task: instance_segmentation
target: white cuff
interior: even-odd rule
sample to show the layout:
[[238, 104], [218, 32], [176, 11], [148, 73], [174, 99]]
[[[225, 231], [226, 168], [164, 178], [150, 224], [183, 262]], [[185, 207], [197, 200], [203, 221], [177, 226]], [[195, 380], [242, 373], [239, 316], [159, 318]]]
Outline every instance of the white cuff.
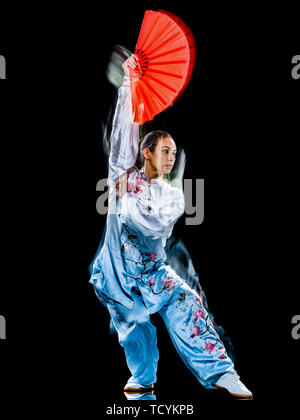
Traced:
[[123, 86], [128, 86], [129, 88], [130, 84], [130, 76], [124, 76], [123, 81], [122, 87]]

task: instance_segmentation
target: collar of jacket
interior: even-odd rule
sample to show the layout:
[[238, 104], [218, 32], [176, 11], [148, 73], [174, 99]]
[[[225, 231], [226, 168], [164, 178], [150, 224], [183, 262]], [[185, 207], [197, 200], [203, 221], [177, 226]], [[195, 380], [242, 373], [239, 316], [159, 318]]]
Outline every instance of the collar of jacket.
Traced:
[[152, 177], [151, 182], [148, 177], [142, 167], [139, 171], [140, 173], [142, 178], [149, 183], [154, 184], [161, 183], [162, 181], [162, 179], [158, 178], [153, 178]]

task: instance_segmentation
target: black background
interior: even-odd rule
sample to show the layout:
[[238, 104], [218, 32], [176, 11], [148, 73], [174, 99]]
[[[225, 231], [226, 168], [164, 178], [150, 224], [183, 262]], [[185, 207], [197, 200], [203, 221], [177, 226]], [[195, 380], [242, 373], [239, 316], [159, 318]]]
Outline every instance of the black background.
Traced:
[[[299, 135], [299, 82], [291, 77], [292, 57], [300, 53], [293, 5], [282, 8], [200, 6], [146, 2], [138, 6], [128, 3], [97, 7], [71, 5], [67, 11], [56, 6], [4, 12], [1, 18], [1, 53], [7, 59], [7, 80], [1, 83], [2, 158], [3, 227], [8, 233], [3, 240], [5, 245], [0, 312], [7, 319], [7, 340], [1, 341], [3, 383], [7, 391], [29, 391], [28, 405], [38, 395], [70, 403], [69, 407], [83, 405], [87, 410], [96, 406], [102, 415], [109, 402], [126, 403], [122, 390], [129, 376], [122, 348], [108, 330], [109, 315], [97, 299], [89, 282], [88, 267], [96, 251], [106, 219], [96, 213], [96, 182], [107, 175], [101, 144], [101, 121], [105, 119], [116, 90], [106, 79], [105, 71], [113, 46], [118, 43], [133, 51], [145, 10], [163, 8], [181, 17], [191, 28], [197, 44], [197, 60], [190, 84], [174, 106], [157, 117], [146, 129], [165, 128], [185, 150], [187, 159], [185, 178], [205, 179], [205, 217], [202, 225], [190, 226], [184, 224], [185, 214], [173, 230], [186, 244], [217, 322], [224, 326], [233, 341], [237, 354], [236, 367], [241, 378], [259, 401], [292, 401], [297, 391], [292, 384], [299, 376], [299, 343], [291, 337], [291, 317], [299, 312], [297, 289], [298, 209], [297, 139]], [[229, 399], [221, 393], [205, 391], [180, 360], [159, 316], [151, 317], [157, 327], [160, 355], [156, 396], [159, 401], [194, 402], [203, 408], [208, 401]]]

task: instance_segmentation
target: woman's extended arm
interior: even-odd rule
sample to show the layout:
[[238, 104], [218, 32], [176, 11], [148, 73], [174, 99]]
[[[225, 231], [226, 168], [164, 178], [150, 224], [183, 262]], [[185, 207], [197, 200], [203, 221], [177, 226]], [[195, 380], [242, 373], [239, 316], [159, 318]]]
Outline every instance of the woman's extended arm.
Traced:
[[135, 165], [138, 151], [139, 125], [133, 121], [131, 97], [130, 81], [128, 69], [129, 67], [134, 68], [134, 57], [133, 55], [123, 63], [124, 76], [123, 84], [118, 91], [118, 98], [113, 121], [111, 137], [111, 147], [109, 159], [108, 185], [114, 186], [116, 181], [126, 173], [131, 168]]

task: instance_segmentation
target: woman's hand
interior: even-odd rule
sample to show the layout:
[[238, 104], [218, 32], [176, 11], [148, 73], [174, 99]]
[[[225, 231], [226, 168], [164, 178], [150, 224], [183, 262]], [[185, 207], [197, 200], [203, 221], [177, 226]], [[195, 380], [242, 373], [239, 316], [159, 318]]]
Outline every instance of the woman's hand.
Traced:
[[131, 55], [122, 65], [122, 66], [125, 76], [129, 76], [129, 68], [132, 68], [134, 70], [137, 64], [138, 57], [136, 55], [132, 54]]
[[114, 182], [116, 190], [117, 196], [121, 199], [123, 196], [127, 191], [127, 184], [128, 174], [126, 173], [122, 176], [124, 177], [120, 177], [119, 180]]

